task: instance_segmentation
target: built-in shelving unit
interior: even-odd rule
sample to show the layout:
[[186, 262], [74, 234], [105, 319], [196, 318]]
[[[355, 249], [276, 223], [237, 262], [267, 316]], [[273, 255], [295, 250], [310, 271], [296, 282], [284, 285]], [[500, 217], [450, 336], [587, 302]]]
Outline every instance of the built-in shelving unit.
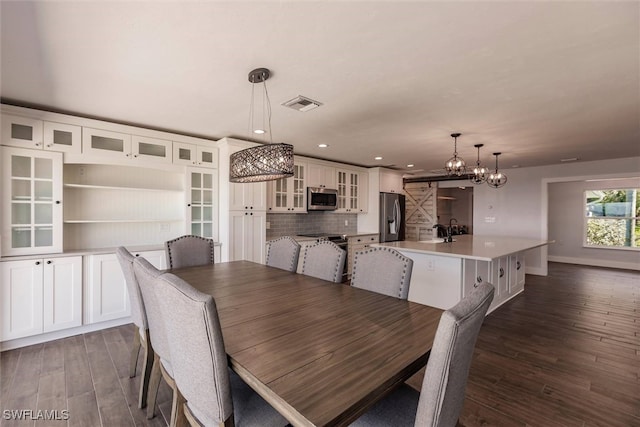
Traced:
[[85, 249], [125, 245], [142, 245], [168, 240], [183, 233], [186, 226], [184, 205], [185, 196], [184, 173], [143, 168], [132, 166], [121, 166], [90, 164], [67, 164], [64, 169], [64, 211], [63, 215], [64, 231], [64, 250]]

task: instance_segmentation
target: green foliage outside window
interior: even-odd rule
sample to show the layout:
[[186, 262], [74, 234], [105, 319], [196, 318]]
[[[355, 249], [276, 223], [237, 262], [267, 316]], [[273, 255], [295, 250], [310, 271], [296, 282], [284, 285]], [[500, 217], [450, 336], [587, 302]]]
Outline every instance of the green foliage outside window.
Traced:
[[613, 190], [591, 190], [585, 192], [586, 210], [586, 243], [590, 246], [619, 247], [640, 247], [640, 194], [640, 189], [617, 189]]

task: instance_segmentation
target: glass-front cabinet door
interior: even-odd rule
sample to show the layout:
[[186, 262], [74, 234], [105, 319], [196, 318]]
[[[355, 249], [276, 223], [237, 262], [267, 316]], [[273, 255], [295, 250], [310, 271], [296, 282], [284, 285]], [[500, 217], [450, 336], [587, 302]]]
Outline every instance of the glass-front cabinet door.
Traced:
[[45, 152], [16, 148], [2, 147], [2, 199], [3, 218], [2, 231], [2, 255], [17, 255], [62, 252], [62, 154], [55, 152]]
[[306, 163], [296, 163], [294, 166], [294, 176], [292, 177], [275, 180], [269, 183], [269, 212], [306, 212], [306, 198], [305, 175]]
[[187, 202], [187, 223], [189, 228], [187, 233], [216, 240], [218, 239], [218, 231], [217, 226], [218, 222], [217, 191], [218, 186], [217, 179], [217, 170], [209, 171], [193, 168], [188, 171], [190, 201]]

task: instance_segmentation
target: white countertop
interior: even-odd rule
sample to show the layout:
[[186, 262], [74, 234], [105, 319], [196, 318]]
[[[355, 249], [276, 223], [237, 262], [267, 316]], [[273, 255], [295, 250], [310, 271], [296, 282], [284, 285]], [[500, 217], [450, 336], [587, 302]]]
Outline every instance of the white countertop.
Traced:
[[389, 247], [394, 248], [402, 252], [411, 252], [451, 257], [472, 259], [488, 261], [519, 252], [553, 243], [553, 241], [514, 237], [485, 236], [469, 235], [458, 235], [453, 237], [455, 241], [450, 243], [436, 243], [432, 241], [406, 241], [372, 244], [371, 246]]

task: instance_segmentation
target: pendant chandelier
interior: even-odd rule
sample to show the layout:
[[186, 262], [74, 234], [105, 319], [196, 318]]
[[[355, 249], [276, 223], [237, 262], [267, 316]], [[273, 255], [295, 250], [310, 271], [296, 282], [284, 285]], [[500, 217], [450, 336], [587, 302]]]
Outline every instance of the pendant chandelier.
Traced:
[[[270, 71], [265, 68], [256, 68], [249, 73], [248, 78], [252, 85], [252, 89], [250, 109], [250, 126], [253, 133], [263, 134], [268, 131], [270, 142], [265, 144], [252, 147], [230, 154], [230, 182], [241, 183], [259, 182], [287, 178], [293, 176], [294, 156], [292, 145], [283, 143], [273, 144], [271, 125], [271, 107], [266, 84], [266, 80], [270, 77]], [[254, 114], [254, 85], [262, 83], [263, 89], [262, 128], [256, 129], [253, 122]], [[267, 125], [265, 130], [265, 116]]]
[[489, 172], [488, 168], [481, 166], [480, 159], [480, 149], [485, 144], [476, 144], [473, 146], [477, 148], [477, 158], [476, 165], [473, 169], [469, 177], [470, 181], [474, 184], [481, 184], [487, 181], [488, 176]]
[[445, 165], [445, 170], [448, 176], [456, 175], [459, 176], [466, 174], [466, 166], [465, 161], [457, 156], [457, 139], [462, 133], [452, 133], [451, 135], [454, 139], [454, 151], [453, 156], [447, 161]]
[[498, 156], [502, 154], [499, 152], [493, 154], [496, 158], [496, 162], [495, 171], [490, 173], [487, 179], [487, 183], [490, 187], [495, 188], [499, 188], [503, 186], [507, 183], [507, 176], [503, 173], [499, 172], [498, 167]]

